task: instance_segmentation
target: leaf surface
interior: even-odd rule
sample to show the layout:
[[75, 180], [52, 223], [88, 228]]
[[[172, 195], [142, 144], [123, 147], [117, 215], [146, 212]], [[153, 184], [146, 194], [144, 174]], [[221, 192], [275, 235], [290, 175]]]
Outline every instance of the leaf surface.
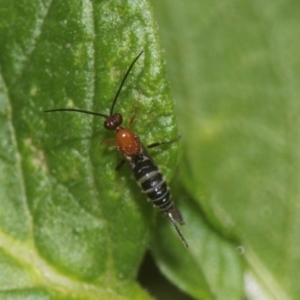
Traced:
[[[134, 281], [142, 258], [148, 245], [155, 218], [155, 210], [149, 205], [126, 167], [117, 173], [114, 169], [121, 158], [113, 148], [113, 144], [100, 142], [114, 137], [103, 129], [103, 119], [76, 113], [63, 113], [43, 114], [46, 109], [73, 107], [109, 114], [110, 106], [125, 73], [133, 59], [144, 49], [144, 53], [135, 65], [121, 92], [115, 110], [123, 114], [126, 127], [138, 99], [140, 104], [137, 119], [132, 129], [136, 130], [146, 145], [177, 134], [165, 71], [151, 10], [147, 2], [101, 1], [32, 1], [27, 3], [2, 0], [0, 10], [0, 120], [1, 124], [0, 161], [0, 269], [0, 299], [149, 299], [148, 295]], [[162, 166], [168, 178], [172, 174], [177, 145], [173, 145], [168, 151], [155, 152], [154, 157]]]
[[[299, 25], [300, 7], [296, 1], [254, 1], [250, 2], [190, 1], [153, 1], [156, 16], [161, 29], [161, 39], [165, 47], [169, 74], [177, 108], [183, 146], [183, 161], [180, 168], [181, 182], [185, 188], [188, 198], [194, 199], [195, 205], [203, 210], [209, 225], [223, 236], [235, 241], [238, 250], [242, 253], [247, 267], [246, 288], [249, 298], [253, 292], [250, 285], [254, 282], [262, 291], [252, 299], [270, 299], [300, 299], [299, 272], [300, 267], [299, 222], [300, 211], [299, 200], [299, 77]], [[199, 285], [203, 276], [210, 282], [211, 274], [202, 268], [199, 272]], [[187, 222], [184, 233], [197, 230]], [[220, 278], [226, 275], [227, 268], [219, 268]], [[236, 278], [230, 271], [232, 286], [236, 286]], [[167, 273], [176, 273], [169, 264]], [[207, 252], [203, 251], [202, 261], [207, 259]], [[194, 295], [193, 288], [185, 287], [190, 293]], [[190, 243], [200, 247], [194, 239]], [[195, 264], [202, 259], [194, 257]], [[241, 299], [237, 293], [232, 299]], [[186, 286], [191, 280], [186, 276]], [[225, 249], [220, 244], [220, 253]], [[182, 259], [182, 253], [176, 259]], [[200, 235], [203, 230], [198, 228]]]

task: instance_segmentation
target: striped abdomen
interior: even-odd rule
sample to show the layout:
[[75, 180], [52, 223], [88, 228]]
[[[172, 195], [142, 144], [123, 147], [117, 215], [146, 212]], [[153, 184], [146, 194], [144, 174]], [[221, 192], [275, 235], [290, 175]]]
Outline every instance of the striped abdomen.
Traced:
[[153, 203], [155, 205], [166, 215], [170, 218], [172, 218], [181, 224], [184, 224], [183, 219], [180, 213], [175, 206], [167, 184], [164, 176], [158, 168], [148, 153], [145, 150], [131, 158], [131, 160], [129, 163], [135, 177], [142, 190]]

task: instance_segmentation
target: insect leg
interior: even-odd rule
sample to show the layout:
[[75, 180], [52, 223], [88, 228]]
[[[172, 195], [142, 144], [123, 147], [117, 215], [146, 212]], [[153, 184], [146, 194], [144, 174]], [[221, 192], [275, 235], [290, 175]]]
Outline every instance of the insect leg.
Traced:
[[125, 161], [123, 158], [118, 164], [115, 169], [115, 171], [116, 171], [120, 170], [123, 165], [124, 165]]
[[130, 128], [134, 121], [135, 121], [137, 114], [139, 108], [140, 100], [141, 91], [139, 91], [138, 97], [136, 103], [134, 111], [131, 116], [128, 124], [128, 128]]
[[113, 138], [108, 138], [104, 140], [101, 142], [102, 145], [106, 145], [110, 143], [115, 141], [115, 139]]
[[170, 144], [174, 142], [175, 142], [181, 138], [181, 135], [178, 135], [177, 137], [171, 140], [163, 142], [159, 142], [153, 143], [147, 146], [147, 148], [152, 148], [163, 145]]

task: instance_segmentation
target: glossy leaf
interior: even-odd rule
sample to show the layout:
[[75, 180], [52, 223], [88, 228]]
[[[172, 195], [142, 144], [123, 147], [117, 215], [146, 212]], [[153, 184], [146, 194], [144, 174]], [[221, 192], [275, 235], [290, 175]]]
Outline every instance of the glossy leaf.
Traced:
[[[168, 86], [165, 78], [164, 65], [150, 8], [146, 1], [38, 1], [25, 2], [1, 1], [0, 12], [0, 108], [1, 114], [0, 179], [0, 299], [149, 299], [148, 295], [134, 281], [142, 258], [148, 245], [154, 222], [155, 211], [140, 191], [126, 166], [118, 174], [114, 169], [121, 158], [109, 143], [100, 144], [112, 136], [102, 128], [104, 119], [76, 113], [61, 113], [43, 114], [46, 109], [74, 107], [108, 114], [112, 100], [128, 67], [142, 49], [143, 54], [134, 67], [123, 89], [115, 109], [124, 115], [126, 125], [139, 98], [140, 105], [137, 119], [133, 126], [146, 144], [177, 135]], [[155, 152], [155, 157], [169, 178], [172, 174], [177, 148], [175, 144], [167, 151]]]

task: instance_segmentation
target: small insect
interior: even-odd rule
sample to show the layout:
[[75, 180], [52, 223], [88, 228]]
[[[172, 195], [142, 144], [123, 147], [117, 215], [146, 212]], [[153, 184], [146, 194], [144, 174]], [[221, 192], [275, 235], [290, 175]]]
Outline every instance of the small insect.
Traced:
[[[115, 96], [110, 109], [109, 115], [95, 112], [78, 109], [66, 108], [52, 109], [44, 111], [45, 113], [54, 112], [62, 112], [62, 111], [82, 113], [105, 117], [104, 128], [108, 130], [115, 131], [115, 144], [117, 149], [123, 157], [123, 158], [116, 168], [118, 171], [126, 161], [127, 162], [138, 184], [141, 188], [142, 192], [146, 194], [148, 199], [152, 201], [153, 204], [159, 208], [162, 213], [170, 219], [182, 241], [186, 248], [188, 244], [176, 224], [184, 225], [183, 217], [177, 208], [174, 203], [164, 176], [157, 166], [140, 140], [139, 136], [134, 132], [129, 129], [135, 119], [137, 112], [137, 106], [131, 117], [129, 123], [128, 128], [121, 126], [123, 120], [122, 115], [118, 113], [114, 113], [114, 108], [125, 81], [134, 65], [143, 52], [142, 50], [132, 62], [124, 76]], [[179, 137], [166, 142], [158, 142], [147, 146], [147, 148], [151, 148], [176, 141]]]

